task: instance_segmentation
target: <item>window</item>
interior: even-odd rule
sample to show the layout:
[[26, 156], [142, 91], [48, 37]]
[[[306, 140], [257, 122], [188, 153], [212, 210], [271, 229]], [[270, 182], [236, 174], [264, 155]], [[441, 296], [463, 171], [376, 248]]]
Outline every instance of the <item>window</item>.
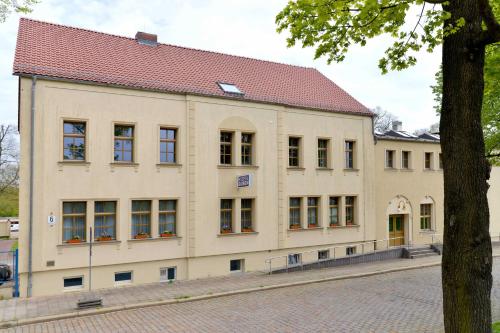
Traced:
[[133, 162], [134, 158], [133, 148], [134, 144], [134, 126], [128, 125], [115, 125], [114, 130], [114, 161], [119, 162]]
[[402, 169], [409, 169], [410, 167], [410, 152], [408, 151], [402, 151], [402, 157], [401, 164]]
[[394, 168], [394, 150], [386, 150], [386, 168]]
[[318, 168], [327, 168], [328, 166], [328, 152], [329, 140], [325, 139], [318, 139]]
[[290, 229], [297, 229], [301, 228], [301, 198], [290, 198], [289, 203], [289, 225]]
[[348, 169], [353, 169], [354, 167], [354, 148], [355, 142], [353, 141], [345, 141], [345, 168]]
[[112, 240], [116, 238], [116, 201], [95, 201], [94, 218], [94, 237], [96, 241], [105, 241]]
[[322, 250], [318, 251], [318, 260], [325, 260], [329, 259], [330, 255], [330, 251], [328, 250]]
[[300, 151], [300, 138], [298, 137], [289, 137], [289, 167], [299, 167], [300, 165], [299, 155]]
[[116, 272], [115, 275], [115, 284], [128, 284], [132, 282], [132, 272], [130, 271], [128, 272]]
[[355, 201], [355, 197], [351, 196], [347, 196], [345, 199], [345, 207], [346, 225], [355, 225], [354, 206]]
[[160, 282], [163, 282], [172, 281], [176, 279], [176, 267], [168, 267], [166, 268], [160, 268]]
[[346, 254], [347, 256], [356, 254], [356, 247], [354, 246], [350, 247], [346, 247]]
[[231, 199], [221, 199], [220, 204], [220, 223], [221, 233], [232, 233], [233, 225], [233, 200]]
[[86, 152], [85, 142], [86, 136], [86, 122], [75, 122], [65, 121], [63, 125], [63, 159], [70, 161], [86, 161], [85, 151]]
[[252, 214], [253, 206], [253, 199], [241, 199], [241, 228], [242, 232], [252, 232], [253, 230], [252, 222], [252, 218], [253, 212]]
[[442, 153], [439, 153], [439, 169], [443, 170], [441, 169], [443, 169]]
[[229, 132], [221, 132], [220, 135], [220, 164], [225, 165], [231, 165], [232, 163], [232, 143], [233, 133]]
[[174, 128], [160, 128], [160, 163], [170, 163], [175, 164], [177, 161], [176, 153], [177, 149], [177, 142], [176, 144], [177, 136], [177, 130]]
[[76, 277], [64, 278], [63, 280], [63, 284], [64, 288], [71, 289], [78, 289], [83, 288], [83, 278], [81, 275], [80, 277]]
[[219, 87], [226, 93], [236, 94], [240, 95], [244, 95], [243, 94], [237, 86], [233, 84], [225, 83], [218, 82]]
[[243, 272], [244, 262], [244, 260], [242, 259], [236, 259], [234, 260], [230, 260], [230, 272]]
[[421, 204], [420, 207], [420, 228], [423, 230], [431, 230], [432, 209], [432, 205], [430, 204]]
[[76, 243], [84, 242], [86, 239], [86, 202], [63, 202], [63, 242]]
[[424, 167], [427, 171], [428, 170], [432, 169], [432, 153], [428, 152], [425, 152], [425, 162]]
[[251, 165], [253, 164], [252, 157], [252, 143], [253, 135], [249, 133], [242, 133], [241, 138], [241, 164], [244, 165]]
[[297, 265], [301, 264], [302, 260], [301, 259], [301, 254], [289, 254], [288, 257], [288, 265], [291, 266]]
[[307, 200], [308, 207], [307, 208], [308, 226], [309, 228], [313, 228], [318, 227], [318, 223], [319, 217], [318, 219], [319, 205], [319, 198], [317, 197], [308, 197]]
[[161, 237], [168, 237], [172, 236], [176, 234], [176, 214], [177, 200], [159, 200], [159, 233]]
[[132, 200], [132, 237], [136, 239], [151, 238], [151, 200]]
[[330, 197], [329, 200], [329, 204], [330, 222], [330, 226], [339, 226], [339, 197]]

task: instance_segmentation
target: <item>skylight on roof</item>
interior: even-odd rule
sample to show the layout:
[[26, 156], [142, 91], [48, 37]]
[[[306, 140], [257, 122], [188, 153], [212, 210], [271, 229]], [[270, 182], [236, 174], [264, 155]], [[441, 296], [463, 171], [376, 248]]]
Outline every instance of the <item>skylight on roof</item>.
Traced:
[[233, 84], [225, 83], [218, 82], [218, 84], [223, 91], [227, 93], [238, 94], [243, 95], [243, 94], [237, 86]]

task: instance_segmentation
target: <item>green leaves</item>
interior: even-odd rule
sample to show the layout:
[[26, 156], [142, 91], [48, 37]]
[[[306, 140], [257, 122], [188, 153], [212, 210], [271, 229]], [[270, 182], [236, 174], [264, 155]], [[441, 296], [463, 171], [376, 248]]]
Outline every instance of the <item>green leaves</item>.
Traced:
[[[289, 47], [294, 46], [297, 42], [301, 42], [303, 47], [316, 47], [315, 59], [326, 55], [328, 63], [343, 61], [349, 48], [353, 44], [366, 45], [367, 40], [382, 35], [390, 35], [393, 39], [393, 43], [387, 49], [379, 64], [381, 70], [384, 74], [389, 70], [402, 70], [416, 63], [415, 53], [425, 46], [428, 52], [432, 52], [436, 46], [440, 44], [445, 35], [458, 31], [464, 24], [463, 19], [445, 28], [443, 23], [451, 16], [436, 5], [430, 5], [422, 0], [291, 0], [287, 5], [276, 17], [277, 31], [282, 32], [286, 30], [290, 32], [287, 42]], [[420, 8], [414, 22], [408, 28], [408, 13], [413, 10], [412, 5]]]
[[32, 6], [40, 1], [38, 0], [24, 0], [20, 1], [14, 0], [0, 0], [0, 23], [5, 22], [5, 21], [9, 14], [13, 11], [17, 13], [21, 13], [26, 14], [32, 12]]

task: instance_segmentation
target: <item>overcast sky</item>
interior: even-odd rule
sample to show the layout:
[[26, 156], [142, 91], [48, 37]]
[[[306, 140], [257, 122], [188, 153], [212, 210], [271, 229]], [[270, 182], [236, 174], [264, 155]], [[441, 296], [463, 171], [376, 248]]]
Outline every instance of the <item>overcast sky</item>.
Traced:
[[[387, 45], [385, 38], [374, 40], [364, 47], [353, 48], [343, 63], [327, 65], [325, 59], [313, 60], [314, 49], [303, 49], [299, 46], [288, 49], [285, 41], [286, 35], [277, 33], [274, 21], [276, 15], [287, 1], [283, 0], [152, 0], [145, 1], [129, 0], [105, 0], [101, 1], [85, 0], [42, 0], [27, 17], [36, 19], [131, 37], [139, 30], [157, 34], [159, 42], [172, 44], [316, 68], [369, 108], [380, 106], [397, 116], [403, 123], [403, 128], [410, 131], [427, 127], [438, 121], [433, 108], [433, 96], [429, 86], [434, 83], [434, 74], [438, 69], [441, 57], [440, 50], [432, 54], [424, 52], [418, 55], [418, 64], [408, 70], [381, 75], [377, 64]], [[0, 23], [0, 123], [17, 123], [17, 78], [12, 76], [12, 69], [19, 16], [13, 13], [4, 24]]]

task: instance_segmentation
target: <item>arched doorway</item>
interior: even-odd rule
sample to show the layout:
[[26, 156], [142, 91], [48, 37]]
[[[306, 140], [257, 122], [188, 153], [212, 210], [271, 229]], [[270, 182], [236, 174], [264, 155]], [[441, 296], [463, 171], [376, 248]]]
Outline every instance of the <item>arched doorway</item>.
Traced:
[[390, 201], [386, 211], [387, 221], [387, 233], [390, 246], [398, 246], [411, 243], [411, 231], [412, 209], [411, 205], [408, 199], [402, 195], [398, 195]]

